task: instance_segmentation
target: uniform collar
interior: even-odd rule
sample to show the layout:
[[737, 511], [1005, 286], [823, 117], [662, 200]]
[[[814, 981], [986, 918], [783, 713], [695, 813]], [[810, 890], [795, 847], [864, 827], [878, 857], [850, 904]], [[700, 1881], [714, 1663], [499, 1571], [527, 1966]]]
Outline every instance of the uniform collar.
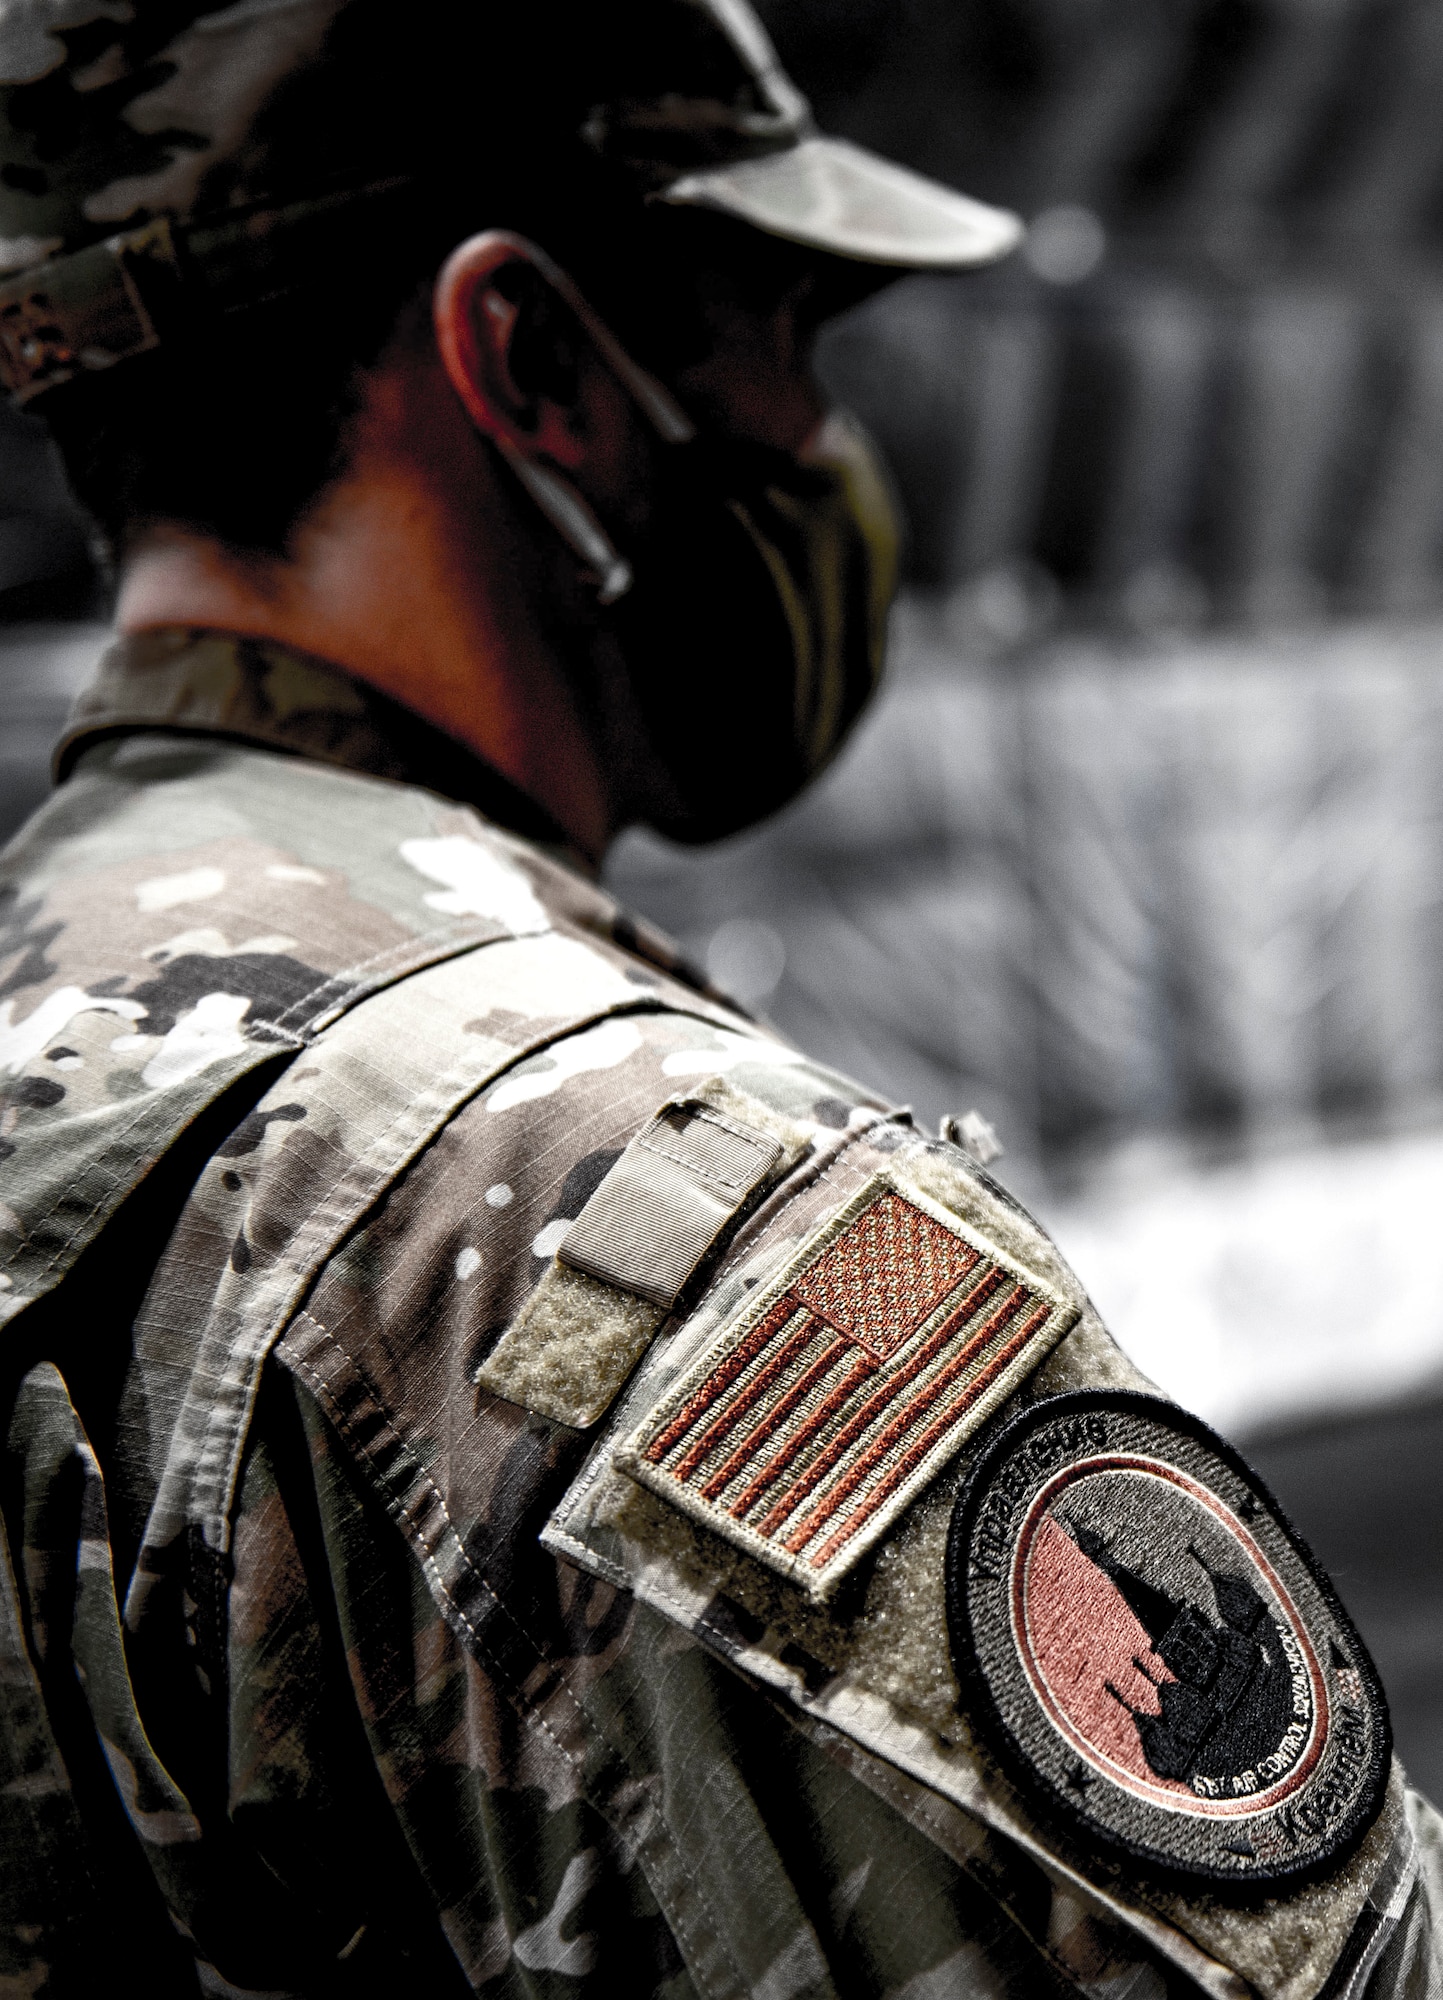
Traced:
[[218, 736], [430, 789], [473, 807], [499, 826], [576, 859], [563, 832], [545, 811], [495, 769], [431, 724], [323, 660], [265, 641], [188, 628], [169, 628], [119, 637], [99, 662], [95, 677], [80, 695], [52, 758], [56, 783], [62, 782], [87, 748], [105, 737], [151, 730]]

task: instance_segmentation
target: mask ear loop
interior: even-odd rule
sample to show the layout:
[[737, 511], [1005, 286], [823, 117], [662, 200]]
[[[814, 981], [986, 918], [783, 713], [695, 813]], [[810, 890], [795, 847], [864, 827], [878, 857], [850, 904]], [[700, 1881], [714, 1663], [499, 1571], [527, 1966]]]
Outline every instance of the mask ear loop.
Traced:
[[598, 603], [609, 606], [628, 592], [634, 580], [631, 564], [621, 554], [580, 492], [559, 474], [532, 461], [506, 440], [492, 439], [537, 507], [596, 579]]
[[[492, 439], [538, 508], [598, 582], [598, 602], [609, 606], [627, 593], [633, 583], [633, 568], [612, 541], [588, 502], [570, 481], [552, 469], [536, 464], [507, 439]], [[696, 435], [696, 426], [665, 387], [635, 361], [565, 273], [539, 246], [511, 232], [497, 231], [489, 234], [532, 265], [572, 311], [599, 353], [665, 444], [689, 443]]]

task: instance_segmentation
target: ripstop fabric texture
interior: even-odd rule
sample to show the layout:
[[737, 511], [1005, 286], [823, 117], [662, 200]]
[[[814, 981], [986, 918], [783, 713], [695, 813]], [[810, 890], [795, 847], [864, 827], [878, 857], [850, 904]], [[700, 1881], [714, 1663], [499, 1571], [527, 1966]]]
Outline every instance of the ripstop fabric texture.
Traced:
[[[1010, 1780], [968, 1704], [947, 1644], [945, 1546], [955, 1496], [1006, 1419], [1059, 1394], [1143, 1388], [1046, 1237], [968, 1157], [745, 1019], [564, 863], [435, 791], [283, 752], [279, 704], [264, 748], [207, 733], [200, 689], [174, 686], [190, 727], [111, 734], [98, 707], [70, 779], [7, 855], [8, 1135], [0, 1182], [13, 1277], [4, 1518], [0, 1952], [5, 1978], [58, 1992], [101, 1991], [117, 1959], [145, 1964], [152, 1990], [796, 1997], [946, 1992], [1188, 1995], [1298, 2000], [1425, 1991], [1436, 1974], [1437, 1820], [1394, 1771], [1381, 1810], [1348, 1856], [1317, 1881], [1250, 1903], [1134, 1877]], [[802, 1380], [833, 1340], [899, 1390], [947, 1369], [946, 1435], [874, 1542], [820, 1595], [756, 1554], [724, 1506], [682, 1507], [627, 1458], [785, 1296], [801, 1342], [713, 1448], [735, 1453], [748, 1421], [810, 1422], [832, 1390]], [[130, 1133], [129, 1175], [83, 1229], [52, 1222], [58, 1161]], [[827, 1469], [883, 1517], [900, 1459], [866, 1458], [875, 1411]], [[825, 1454], [863, 1406], [830, 1412], [795, 1452]], [[307, 682], [304, 729], [323, 726], [325, 676]], [[733, 1379], [757, 1384], [780, 1352], [757, 1350]], [[983, 1371], [1028, 1326], [1025, 1343], [975, 1395]], [[359, 991], [358, 965], [406, 966]]]

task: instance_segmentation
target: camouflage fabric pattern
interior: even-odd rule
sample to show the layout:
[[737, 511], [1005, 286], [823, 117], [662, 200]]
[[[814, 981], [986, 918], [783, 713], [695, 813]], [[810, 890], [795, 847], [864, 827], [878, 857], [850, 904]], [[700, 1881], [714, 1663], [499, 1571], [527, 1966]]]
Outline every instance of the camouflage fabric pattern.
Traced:
[[[726, 1007], [567, 866], [437, 794], [282, 753], [288, 689], [301, 732], [365, 730], [355, 689], [316, 665], [197, 638], [166, 653], [170, 734], [111, 735], [148, 719], [145, 661], [115, 663], [71, 750], [74, 774], [7, 856], [20, 923], [4, 966], [18, 1036], [57, 991], [90, 996], [15, 1071], [66, 1085], [60, 1100], [12, 1089], [3, 1185], [30, 1305], [6, 1329], [9, 1589], [2, 1602], [0, 1992], [103, 1991], [109, 1965], [142, 1965], [156, 1993], [837, 1996], [1247, 1994], [1287, 2000], [1438, 1991], [1439, 1822], [1399, 1785], [1370, 1843], [1326, 1891], [1238, 1912], [1142, 1894], [1037, 1826], [970, 1742], [927, 1589], [946, 1475], [892, 1534], [859, 1601], [805, 1610], [780, 1582], [610, 1488], [609, 1449], [678, 1359], [673, 1329], [714, 1320], [874, 1158], [978, 1214], [1066, 1291], [1077, 1285], [1035, 1228], [968, 1160]], [[593, 1430], [578, 1430], [485, 1391], [476, 1375], [555, 1265], [555, 1250], [626, 1145], [670, 1097], [716, 1077], [810, 1141], [705, 1264], [632, 1386]], [[117, 1221], [61, 1236], [49, 1218], [56, 1172], [90, 1131], [111, 1151]], [[1022, 1394], [1132, 1374], [1089, 1309]], [[328, 1013], [293, 979], [283, 1034], [274, 961], [296, 961], [325, 981]], [[120, 1173], [105, 1091], [112, 1074], [138, 1156]], [[192, 1017], [213, 994], [231, 1000], [220, 1054]], [[203, 960], [168, 1013], [154, 987], [186, 958]], [[185, 1021], [185, 1081], [152, 1067]]]
[[[182, 221], [466, 161], [482, 137], [462, 98], [447, 97], [446, 56], [481, 57], [464, 24], [400, 34], [393, 11], [370, 0], [285, 0], [218, 7], [186, 0], [0, 0], [0, 272], [17, 271], [164, 215]], [[543, 46], [526, 46], [527, 21], [487, 20], [486, 46], [496, 66], [526, 75], [525, 56], [552, 81], [549, 103], [529, 100], [529, 115], [575, 141], [584, 122], [591, 153], [615, 161], [645, 189], [664, 185], [686, 169], [763, 156], [794, 145], [810, 123], [806, 104], [782, 72], [759, 21], [742, 0], [658, 0], [627, 20], [562, 2], [539, 11]]]
[[405, 793], [401, 821], [384, 824], [360, 803], [377, 788], [308, 763], [162, 738], [120, 738], [98, 747], [63, 792], [11, 849], [1, 894], [8, 970], [0, 1003], [0, 1058], [8, 1077], [0, 1175], [5, 1241], [0, 1274], [0, 1318], [11, 1316], [57, 1282], [176, 1133], [239, 1080], [293, 1054], [363, 997], [419, 968], [489, 939], [550, 924], [524, 872], [503, 867], [467, 839], [465, 815], [427, 794]]
[[418, 239], [444, 254], [435, 221], [445, 212], [457, 230], [529, 224], [542, 189], [552, 206], [633, 211], [645, 200], [717, 210], [766, 233], [834, 255], [903, 268], [961, 269], [1006, 255], [1020, 238], [1019, 220], [816, 130], [806, 101], [786, 75], [749, 0], [631, 0], [623, 7], [554, 0], [535, 7], [459, 10], [402, 24], [387, 0], [242, 0], [217, 8], [196, 0], [0, 0], [0, 376], [21, 401], [188, 337], [196, 327], [270, 298], [311, 291], [357, 263], [372, 270]]
[[486, 817], [554, 846], [563, 838], [539, 808], [449, 738], [398, 704], [338, 674], [325, 663], [279, 647], [180, 629], [155, 630], [119, 640], [102, 657], [93, 680], [75, 705], [53, 759], [56, 779], [67, 777], [80, 751], [110, 736], [155, 730], [223, 737], [350, 770], [417, 784], [478, 808]]
[[[246, 0], [218, 7], [188, 0], [0, 0], [0, 379], [21, 402], [158, 348], [184, 347], [197, 330], [264, 300], [320, 289], [358, 261], [373, 272], [424, 241], [443, 254], [435, 219], [448, 212], [459, 231], [527, 220], [536, 191], [561, 179], [577, 196], [631, 206], [684, 177], [692, 198], [746, 211], [726, 188], [709, 187], [716, 162], [752, 166], [795, 146], [811, 121], [746, 0], [655, 0], [618, 10], [555, 0], [547, 8], [467, 10], [402, 26], [385, 0]], [[999, 226], [991, 210], [927, 189], [920, 206], [945, 258], [960, 230], [965, 263], [979, 234], [990, 257]], [[907, 212], [912, 177], [858, 155], [864, 166], [852, 206], [888, 206]], [[831, 146], [830, 178], [858, 179], [848, 147]], [[778, 215], [784, 234], [798, 197], [792, 188]]]

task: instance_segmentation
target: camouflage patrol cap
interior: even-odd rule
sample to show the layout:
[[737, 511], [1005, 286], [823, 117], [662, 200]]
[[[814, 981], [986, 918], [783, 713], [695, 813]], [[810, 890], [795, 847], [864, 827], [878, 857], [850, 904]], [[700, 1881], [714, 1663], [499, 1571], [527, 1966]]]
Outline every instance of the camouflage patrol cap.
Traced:
[[309, 282], [340, 245], [363, 255], [396, 234], [440, 188], [472, 200], [475, 227], [511, 222], [507, 198], [537, 180], [604, 178], [638, 200], [718, 211], [771, 235], [838, 256], [898, 268], [960, 269], [1005, 255], [1020, 234], [1016, 220], [818, 130], [746, 0], [536, 0], [448, 9], [428, 0], [238, 0], [217, 9], [200, 0], [0, 0], [0, 376], [20, 401], [178, 338], [198, 315], [222, 314]]

